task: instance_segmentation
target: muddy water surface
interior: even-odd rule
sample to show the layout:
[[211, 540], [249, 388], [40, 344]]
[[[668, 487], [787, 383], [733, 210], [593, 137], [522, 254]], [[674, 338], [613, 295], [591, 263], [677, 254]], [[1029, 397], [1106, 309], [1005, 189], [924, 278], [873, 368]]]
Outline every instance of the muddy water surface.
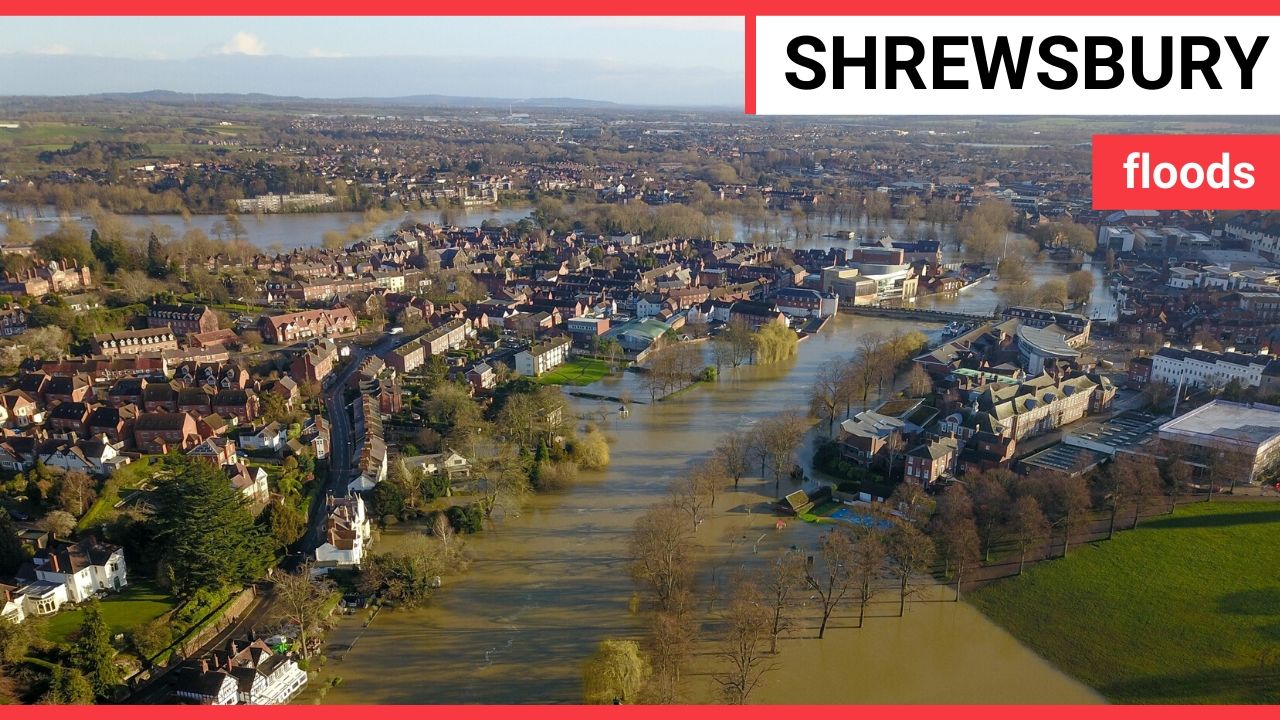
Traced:
[[[617, 418], [616, 404], [574, 399], [574, 412], [609, 414], [608, 431], [615, 438], [609, 470], [587, 476], [566, 492], [534, 498], [523, 513], [468, 541], [473, 563], [467, 575], [455, 578], [422, 609], [381, 613], [367, 629], [352, 621], [335, 631], [332, 641], [355, 644], [328, 668], [344, 680], [323, 699], [328, 703], [553, 703], [579, 700], [581, 664], [603, 637], [640, 635], [643, 618], [628, 611], [634, 588], [627, 571], [627, 538], [636, 515], [665, 497], [671, 479], [726, 431], [746, 427], [769, 414], [802, 404], [816, 367], [830, 357], [850, 355], [857, 333], [902, 328], [936, 332], [938, 326], [908, 326], [881, 319], [843, 316], [833, 319], [824, 332], [801, 343], [799, 357], [782, 366], [738, 369], [711, 387], [699, 387], [661, 404], [634, 404], [629, 418]], [[776, 669], [752, 700], [765, 703], [962, 702], [1093, 702], [1099, 698], [1034, 655], [963, 602], [917, 602], [898, 620], [896, 602], [875, 606], [865, 628], [853, 629], [849, 618], [839, 617], [823, 642], [810, 638], [816, 628], [802, 628], [783, 645]], [[756, 480], [718, 498], [713, 518], [697, 531], [704, 555], [704, 577], [791, 547], [815, 548], [818, 528], [795, 522], [779, 532], [766, 508], [775, 486]], [[714, 701], [714, 659], [705, 654], [696, 660], [688, 690], [692, 701]], [[629, 389], [637, 399], [646, 397], [633, 376], [606, 379], [590, 390], [616, 395]], [[389, 544], [410, 528], [393, 528], [382, 541]]]

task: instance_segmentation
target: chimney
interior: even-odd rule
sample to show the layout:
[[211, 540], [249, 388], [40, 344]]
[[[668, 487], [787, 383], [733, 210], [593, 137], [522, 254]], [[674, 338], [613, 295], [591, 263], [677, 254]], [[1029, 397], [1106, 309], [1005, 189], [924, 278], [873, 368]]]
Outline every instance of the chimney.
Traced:
[[55, 552], [50, 554], [50, 562], [53, 572], [60, 573], [61, 571], [60, 566], [59, 555]]

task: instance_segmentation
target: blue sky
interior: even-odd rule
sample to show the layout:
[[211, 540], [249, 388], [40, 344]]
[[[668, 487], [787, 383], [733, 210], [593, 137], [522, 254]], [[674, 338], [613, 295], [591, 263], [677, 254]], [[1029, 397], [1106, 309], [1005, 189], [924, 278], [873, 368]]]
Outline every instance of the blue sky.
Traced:
[[[271, 17], [9, 18], [0, 41], [0, 61], [15, 71], [0, 74], [0, 94], [77, 94], [165, 89], [186, 92], [245, 92], [326, 97], [438, 94], [502, 97], [575, 97], [641, 104], [734, 104], [740, 102], [743, 54], [742, 18], [474, 17]], [[370, 58], [396, 59], [377, 65]]]
[[666, 66], [703, 66], [727, 70], [739, 70], [742, 60], [742, 18], [708, 18], [398, 17], [272, 17], [10, 18], [4, 19], [5, 32], [0, 39], [0, 53], [68, 54], [149, 59], [174, 59], [229, 53], [302, 57], [389, 56], [515, 57], [606, 60], [621, 63]]

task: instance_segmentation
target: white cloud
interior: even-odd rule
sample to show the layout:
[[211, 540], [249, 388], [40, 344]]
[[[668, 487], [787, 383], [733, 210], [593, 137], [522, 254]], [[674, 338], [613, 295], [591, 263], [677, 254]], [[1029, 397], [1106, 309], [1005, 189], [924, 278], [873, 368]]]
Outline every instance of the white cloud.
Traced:
[[57, 43], [36, 50], [37, 54], [52, 55], [66, 55], [71, 54], [71, 50], [65, 45]]
[[319, 48], [310, 48], [305, 55], [310, 58], [340, 58], [351, 57], [348, 53], [337, 51], [330, 51]]
[[242, 31], [235, 34], [219, 51], [223, 54], [235, 54], [259, 56], [266, 54], [266, 49], [261, 39], [249, 33]]

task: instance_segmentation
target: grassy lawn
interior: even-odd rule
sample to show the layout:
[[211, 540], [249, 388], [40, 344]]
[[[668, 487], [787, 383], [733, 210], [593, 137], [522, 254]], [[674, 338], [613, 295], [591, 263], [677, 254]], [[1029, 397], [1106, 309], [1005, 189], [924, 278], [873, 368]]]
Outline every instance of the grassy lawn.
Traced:
[[1117, 703], [1275, 703], [1280, 700], [1280, 669], [1273, 658], [1280, 643], [1280, 578], [1274, 562], [1280, 551], [1280, 504], [1224, 503], [1185, 506], [1169, 517], [1153, 520], [1134, 531], [1118, 533], [1113, 541], [1078, 548], [1067, 560], [1055, 560], [1029, 570], [1024, 577], [1004, 579], [970, 594], [967, 600], [1050, 661]]
[[542, 384], [553, 385], [574, 385], [581, 386], [588, 385], [597, 381], [609, 374], [609, 364], [603, 360], [584, 358], [575, 358], [548, 372], [538, 377], [537, 381]]
[[[159, 617], [177, 606], [177, 601], [148, 583], [140, 582], [128, 585], [122, 592], [109, 595], [101, 601], [103, 616], [113, 634], [125, 632]], [[77, 609], [58, 613], [51, 618], [46, 628], [45, 637], [51, 642], [62, 644], [78, 629], [83, 621], [83, 610]]]
[[80, 530], [90, 528], [107, 520], [113, 508], [121, 499], [121, 491], [136, 489], [155, 475], [151, 468], [151, 458], [144, 456], [138, 460], [122, 467], [107, 479], [97, 500], [80, 520], [77, 526]]

